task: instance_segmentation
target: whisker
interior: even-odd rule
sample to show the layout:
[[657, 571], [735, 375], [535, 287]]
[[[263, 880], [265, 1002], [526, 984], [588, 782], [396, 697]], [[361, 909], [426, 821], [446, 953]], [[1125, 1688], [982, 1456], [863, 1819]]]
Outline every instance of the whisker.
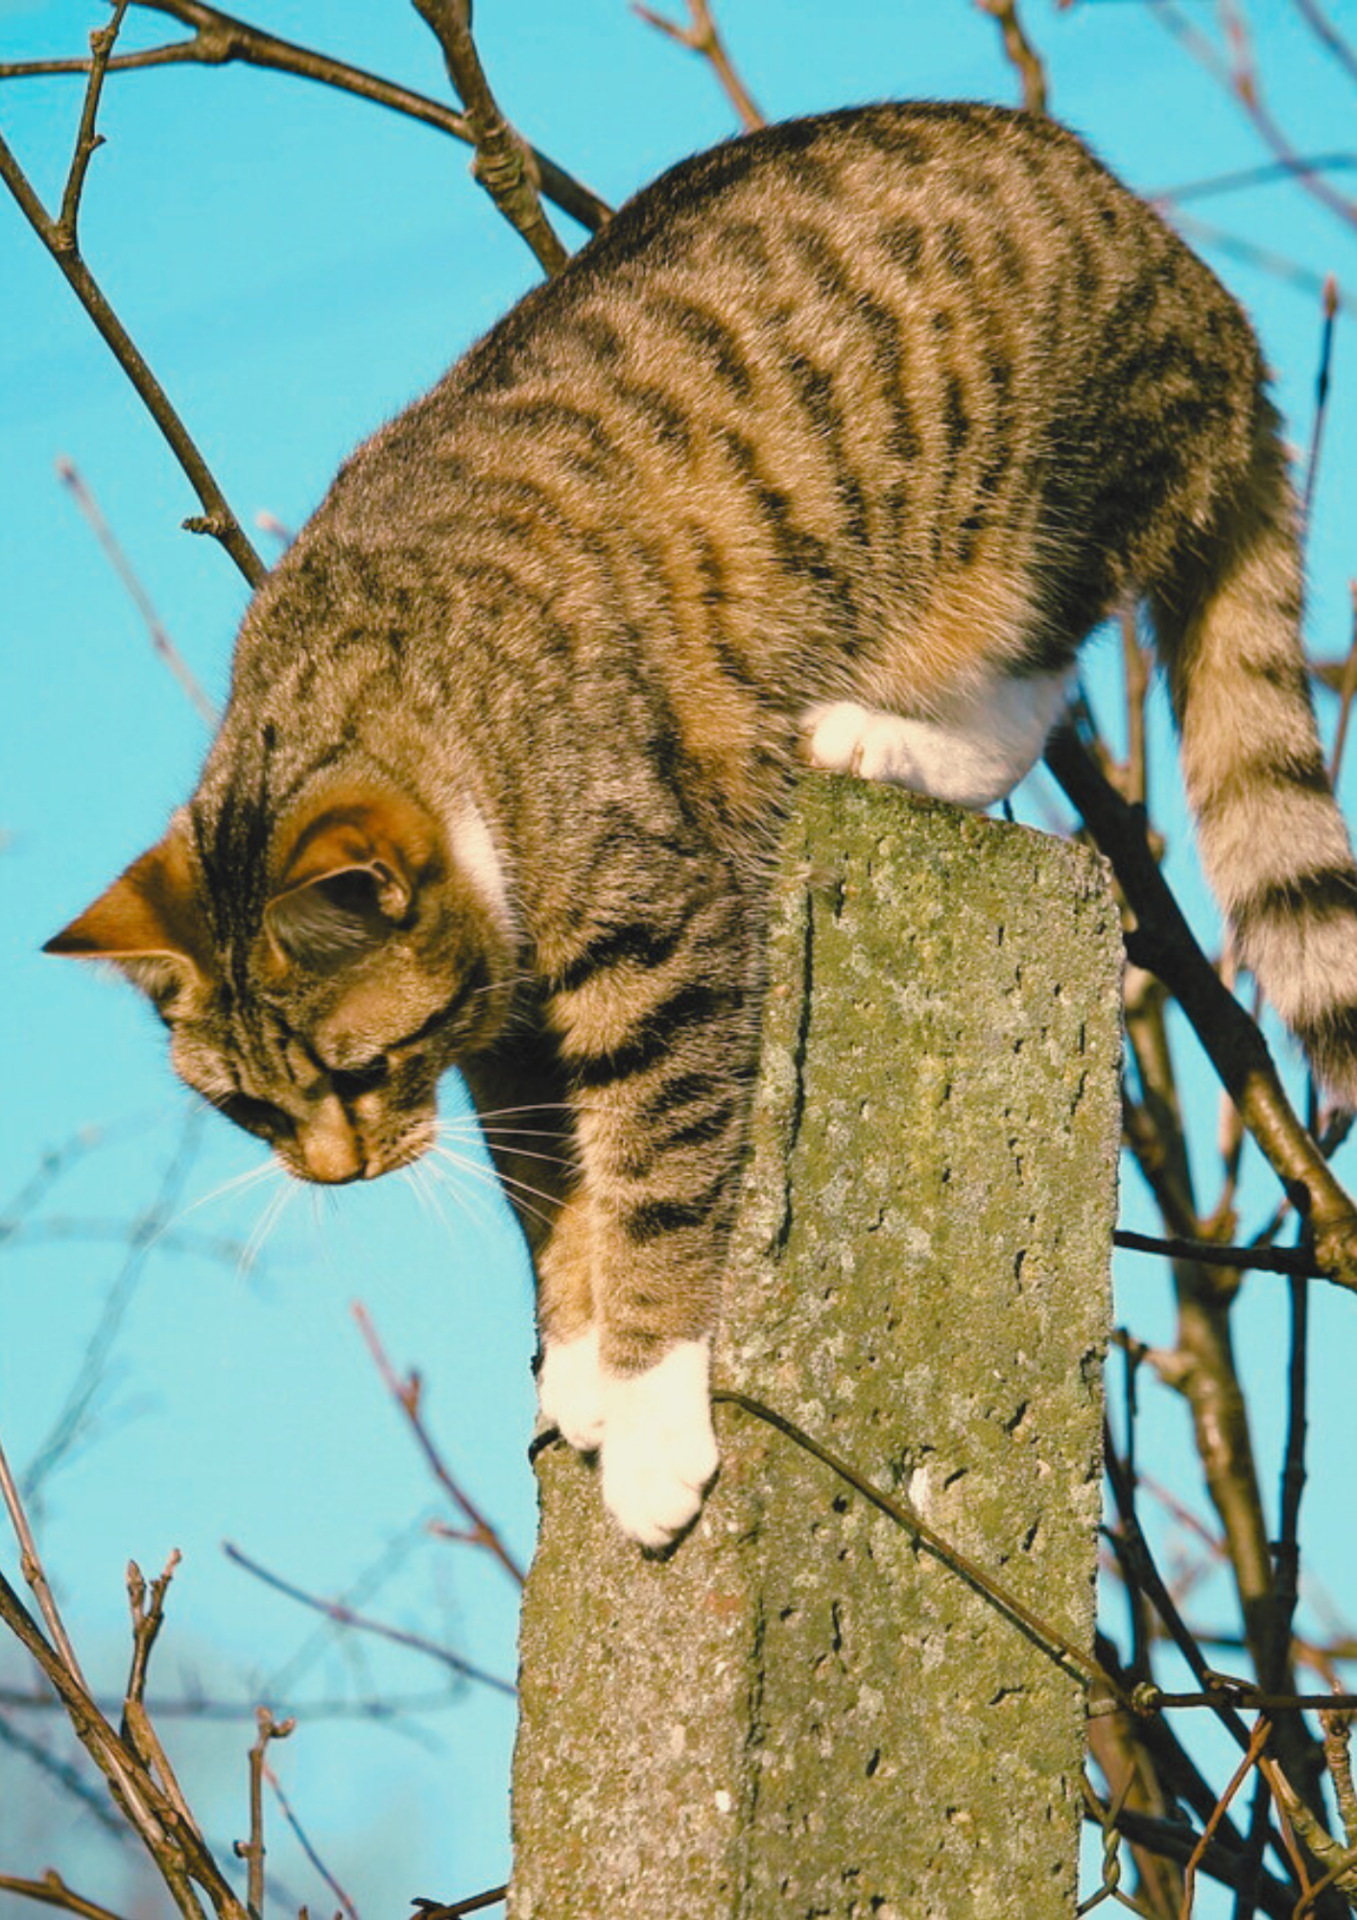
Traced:
[[580, 1110], [578, 1102], [566, 1100], [527, 1103], [523, 1105], [477, 1111], [474, 1117], [480, 1120], [490, 1120], [522, 1114], [534, 1114], [555, 1111], [574, 1112]]
[[426, 1218], [438, 1225], [450, 1239], [455, 1239], [455, 1234], [440, 1203], [431, 1178], [431, 1170], [422, 1162], [416, 1162], [401, 1169], [402, 1175], [408, 1182]]
[[[472, 1201], [483, 1202], [482, 1189], [505, 1198], [502, 1184], [494, 1170], [487, 1162], [461, 1154], [451, 1147], [432, 1143], [420, 1164], [437, 1183], [440, 1188], [470, 1210]], [[493, 1211], [480, 1204], [472, 1215], [481, 1225], [489, 1226], [493, 1220]], [[469, 1193], [466, 1179], [457, 1179], [452, 1175], [469, 1176], [475, 1191]]]
[[270, 1154], [266, 1160], [227, 1179], [177, 1212], [160, 1231], [168, 1231], [208, 1204], [231, 1194], [238, 1194], [283, 1172], [277, 1160]]
[[518, 1195], [530, 1195], [544, 1202], [552, 1211], [546, 1214], [523, 1198], [520, 1203], [524, 1209], [545, 1224], [550, 1224], [554, 1218], [557, 1205], [554, 1196], [525, 1182], [504, 1174], [461, 1156], [446, 1147], [435, 1145], [429, 1151], [461, 1172], [469, 1174], [484, 1184], [495, 1184]]
[[443, 1177], [442, 1170], [427, 1162], [421, 1164], [422, 1175], [427, 1182], [430, 1199], [449, 1239], [456, 1241], [457, 1231], [455, 1224], [449, 1221], [441, 1203], [440, 1195], [445, 1193], [476, 1230], [493, 1233], [495, 1227], [493, 1208], [485, 1204], [483, 1196], [478, 1191], [470, 1191], [453, 1179]]
[[237, 1263], [237, 1279], [246, 1280], [253, 1271], [266, 1240], [277, 1224], [296, 1190], [294, 1183], [286, 1178], [271, 1196], [259, 1217]]
[[[579, 1168], [579, 1156], [554, 1154], [537, 1149], [522, 1148], [514, 1144], [519, 1137], [546, 1138], [556, 1137], [546, 1132], [527, 1132], [515, 1129], [497, 1130], [490, 1137], [498, 1144], [502, 1138], [511, 1143], [504, 1149], [521, 1158], [531, 1159], [575, 1170]], [[473, 1142], [477, 1134], [465, 1134], [440, 1126], [438, 1138], [445, 1143]]]

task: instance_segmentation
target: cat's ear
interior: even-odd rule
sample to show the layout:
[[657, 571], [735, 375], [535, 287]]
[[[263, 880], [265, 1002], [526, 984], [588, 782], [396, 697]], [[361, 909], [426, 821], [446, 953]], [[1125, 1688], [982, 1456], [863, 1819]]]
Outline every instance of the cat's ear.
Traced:
[[210, 969], [211, 942], [190, 858], [188, 823], [176, 816], [163, 840], [135, 861], [78, 917], [44, 944], [43, 952], [114, 963], [139, 987], [159, 1003], [182, 989], [202, 986]]
[[266, 908], [266, 928], [281, 956], [313, 971], [329, 972], [381, 944], [410, 919], [418, 887], [427, 872], [437, 842], [432, 822], [417, 805], [396, 794], [330, 795], [297, 834], [279, 889]]

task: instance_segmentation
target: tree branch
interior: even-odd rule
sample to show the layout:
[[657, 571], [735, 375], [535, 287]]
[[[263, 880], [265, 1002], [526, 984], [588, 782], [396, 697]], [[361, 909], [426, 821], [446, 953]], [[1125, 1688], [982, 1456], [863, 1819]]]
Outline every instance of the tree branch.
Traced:
[[61, 213], [55, 220], [49, 215], [8, 144], [0, 135], [0, 174], [30, 226], [42, 241], [113, 353], [164, 436], [204, 509], [203, 515], [183, 522], [190, 531], [208, 533], [219, 541], [252, 587], [261, 585], [267, 569], [235, 517], [203, 457], [173, 405], [86, 266], [79, 251], [77, 229], [80, 198], [88, 162], [98, 142], [93, 122], [116, 31], [129, 0], [120, 0], [111, 26], [92, 36], [88, 86], [75, 153], [63, 197]]
[[633, 0], [632, 10], [647, 24], [685, 49], [699, 55], [707, 61], [746, 131], [755, 131], [767, 123], [731, 62], [707, 0], [687, 0], [689, 22], [686, 27]]
[[442, 48], [449, 77], [466, 110], [466, 125], [476, 150], [471, 172], [512, 226], [518, 231], [548, 275], [559, 273], [569, 256], [541, 210], [530, 150], [505, 119], [490, 88], [471, 34], [469, 0], [413, 0], [417, 12], [426, 21]]
[[1259, 1147], [1289, 1192], [1303, 1194], [1321, 1268], [1338, 1284], [1357, 1290], [1357, 1210], [1288, 1102], [1266, 1044], [1255, 1023], [1220, 981], [1192, 934], [1147, 845], [1142, 818], [1111, 787], [1072, 732], [1064, 728], [1051, 738], [1046, 763], [1083, 818], [1096, 843], [1110, 860], [1138, 923], [1128, 938], [1128, 949], [1136, 963], [1157, 974], [1178, 1000]]
[[[125, 73], [173, 64], [225, 65], [236, 62], [291, 75], [344, 92], [413, 119], [468, 144], [474, 144], [465, 116], [426, 96], [357, 67], [280, 38], [198, 0], [133, 0], [133, 4], [168, 16], [194, 29], [192, 39], [111, 59], [107, 70]], [[534, 147], [530, 151], [543, 194], [591, 233], [604, 225], [612, 212], [605, 201]], [[0, 63], [0, 79], [89, 72], [89, 61], [67, 59]]]
[[999, 26], [1004, 52], [1017, 73], [1022, 84], [1024, 109], [1034, 114], [1047, 113], [1048, 88], [1044, 66], [1024, 28], [1017, 11], [1017, 0], [975, 0], [978, 7], [993, 18]]

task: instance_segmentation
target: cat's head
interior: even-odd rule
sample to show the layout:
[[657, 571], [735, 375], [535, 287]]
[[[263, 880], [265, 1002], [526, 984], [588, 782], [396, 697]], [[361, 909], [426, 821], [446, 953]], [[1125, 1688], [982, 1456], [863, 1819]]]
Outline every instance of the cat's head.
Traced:
[[473, 808], [444, 825], [405, 793], [370, 782], [329, 785], [286, 815], [271, 832], [238, 817], [231, 832], [193, 806], [175, 815], [165, 836], [47, 945], [46, 951], [111, 962], [149, 996], [169, 1030], [172, 1062], [180, 1077], [238, 1125], [267, 1141], [290, 1172], [309, 1181], [337, 1183], [387, 1172], [416, 1159], [435, 1139], [437, 1081], [449, 1065], [490, 1045], [514, 996], [515, 954], [500, 872], [484, 823]]

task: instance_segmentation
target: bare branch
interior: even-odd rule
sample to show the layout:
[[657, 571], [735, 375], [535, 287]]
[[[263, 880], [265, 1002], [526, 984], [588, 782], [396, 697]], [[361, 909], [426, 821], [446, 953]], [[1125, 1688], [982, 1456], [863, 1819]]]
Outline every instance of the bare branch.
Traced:
[[449, 1904], [445, 1904], [426, 1899], [416, 1899], [414, 1904], [418, 1911], [417, 1920], [457, 1920], [502, 1903], [507, 1899], [509, 1887], [505, 1884]]
[[249, 1756], [250, 1839], [246, 1842], [236, 1841], [234, 1850], [237, 1857], [247, 1861], [247, 1902], [251, 1920], [260, 1920], [263, 1912], [265, 1847], [263, 1833], [262, 1781], [265, 1775], [272, 1776], [264, 1758], [269, 1741], [288, 1738], [295, 1729], [295, 1720], [275, 1721], [269, 1709], [261, 1706], [256, 1711], [257, 1737]]
[[204, 514], [182, 523], [190, 531], [208, 533], [220, 542], [252, 588], [262, 584], [266, 571], [263, 562], [241, 528], [197, 446], [165, 392], [107, 300], [79, 253], [74, 234], [63, 234], [59, 224], [50, 217], [8, 144], [0, 135], [0, 174], [32, 229], [44, 244], [124, 371], [163, 434], [204, 509]]
[[517, 1689], [513, 1683], [478, 1667], [436, 1642], [358, 1613], [342, 1603], [311, 1594], [265, 1568], [228, 1541], [223, 1548], [227, 1558], [257, 1579], [301, 1604], [323, 1614], [336, 1625], [368, 1633], [436, 1660], [458, 1674], [511, 1697], [516, 1696]]
[[569, 255], [543, 215], [529, 149], [503, 116], [488, 83], [471, 33], [469, 0], [414, 0], [414, 6], [439, 40], [450, 79], [466, 110], [466, 123], [476, 150], [471, 173], [490, 195], [499, 210], [523, 238], [549, 276], [563, 269]]
[[49, 1870], [41, 1881], [31, 1881], [0, 1874], [0, 1890], [12, 1892], [20, 1897], [81, 1916], [86, 1920], [120, 1920], [120, 1916], [108, 1909], [82, 1897], [69, 1888], [55, 1870]]
[[996, 21], [999, 27], [1004, 52], [1017, 73], [1022, 86], [1024, 109], [1035, 114], [1047, 113], [1048, 87], [1044, 65], [1028, 36], [1018, 15], [1017, 0], [976, 0], [976, 5]]
[[706, 59], [746, 131], [754, 131], [765, 125], [766, 121], [732, 63], [711, 11], [709, 0], [687, 0], [689, 23], [684, 26], [633, 0], [632, 10], [646, 23], [682, 47]]
[[[110, 59], [109, 72], [130, 72], [174, 64], [225, 65], [236, 61], [325, 85], [408, 117], [469, 144], [474, 144], [465, 116], [426, 96], [357, 67], [276, 37], [199, 0], [133, 0], [133, 4], [164, 14], [195, 29], [191, 39]], [[599, 230], [610, 217], [610, 207], [592, 191], [535, 148], [530, 150], [543, 194], [590, 232]], [[0, 63], [0, 80], [89, 72], [88, 60], [45, 60]]]
[[1213, 1839], [1218, 1826], [1238, 1790], [1259, 1760], [1271, 1730], [1270, 1723], [1261, 1715], [1256, 1723], [1247, 1749], [1219, 1800], [1185, 1866], [1182, 1911], [1190, 1915], [1197, 1871]]
[[1299, 185], [1345, 224], [1357, 227], [1357, 203], [1334, 191], [1323, 177], [1294, 147], [1265, 104], [1247, 30], [1235, 6], [1228, 0], [1223, 7], [1231, 53], [1228, 59], [1181, 13], [1174, 0], [1149, 0], [1150, 12], [1239, 103], [1270, 151], [1288, 168]]
[[[357, 1911], [352, 1900], [321, 1858], [292, 1807], [273, 1770], [261, 1757], [262, 1772], [278, 1802], [279, 1808], [311, 1865], [322, 1878], [351, 1920], [358, 1920]], [[275, 1728], [275, 1736], [282, 1730]], [[292, 1730], [290, 1721], [286, 1730]]]
[[91, 491], [70, 457], [60, 456], [55, 464], [58, 477], [71, 494], [145, 623], [153, 649], [175, 678], [206, 725], [215, 729], [218, 717], [216, 709], [164, 627], [145, 588], [120, 546]]
[[1328, 52], [1336, 59], [1351, 79], [1357, 80], [1357, 55], [1323, 13], [1316, 0], [1294, 0], [1295, 5]]
[[1316, 377], [1316, 404], [1302, 496], [1301, 519], [1302, 528], [1308, 530], [1328, 405], [1335, 322], [1338, 309], [1338, 289], [1336, 280], [1331, 274], [1325, 281], [1323, 293], [1323, 316], [1319, 362]]
[[91, 55], [87, 88], [74, 152], [55, 228], [56, 242], [64, 250], [76, 250], [80, 199], [88, 166], [94, 152], [104, 141], [96, 130], [98, 106], [107, 67], [130, 0], [116, 0], [113, 14], [106, 26], [90, 35]]
[[[1294, 162], [1273, 161], [1208, 176], [1175, 187], [1146, 192], [1145, 197], [1157, 208], [1176, 207], [1188, 200], [1235, 192], [1279, 181], [1294, 182], [1296, 170]], [[1350, 171], [1357, 167], [1357, 154], [1342, 151], [1304, 156], [1304, 167], [1313, 172]]]
[[403, 1381], [398, 1378], [385, 1353], [368, 1312], [356, 1301], [351, 1310], [387, 1389], [404, 1414], [436, 1480], [466, 1520], [470, 1531], [458, 1537], [490, 1553], [520, 1589], [524, 1583], [525, 1573], [498, 1533], [448, 1469], [424, 1422], [420, 1408], [422, 1384], [419, 1374], [413, 1371]]
[[1337, 1283], [1357, 1290], [1357, 1209], [1288, 1103], [1265, 1042], [1253, 1021], [1223, 985], [1201, 951], [1148, 850], [1140, 818], [1120, 799], [1071, 732], [1058, 732], [1047, 750], [1047, 763], [1112, 863], [1138, 921], [1128, 946], [1137, 963], [1156, 973], [1173, 991], [1260, 1147], [1286, 1188], [1304, 1191], [1320, 1264]]

